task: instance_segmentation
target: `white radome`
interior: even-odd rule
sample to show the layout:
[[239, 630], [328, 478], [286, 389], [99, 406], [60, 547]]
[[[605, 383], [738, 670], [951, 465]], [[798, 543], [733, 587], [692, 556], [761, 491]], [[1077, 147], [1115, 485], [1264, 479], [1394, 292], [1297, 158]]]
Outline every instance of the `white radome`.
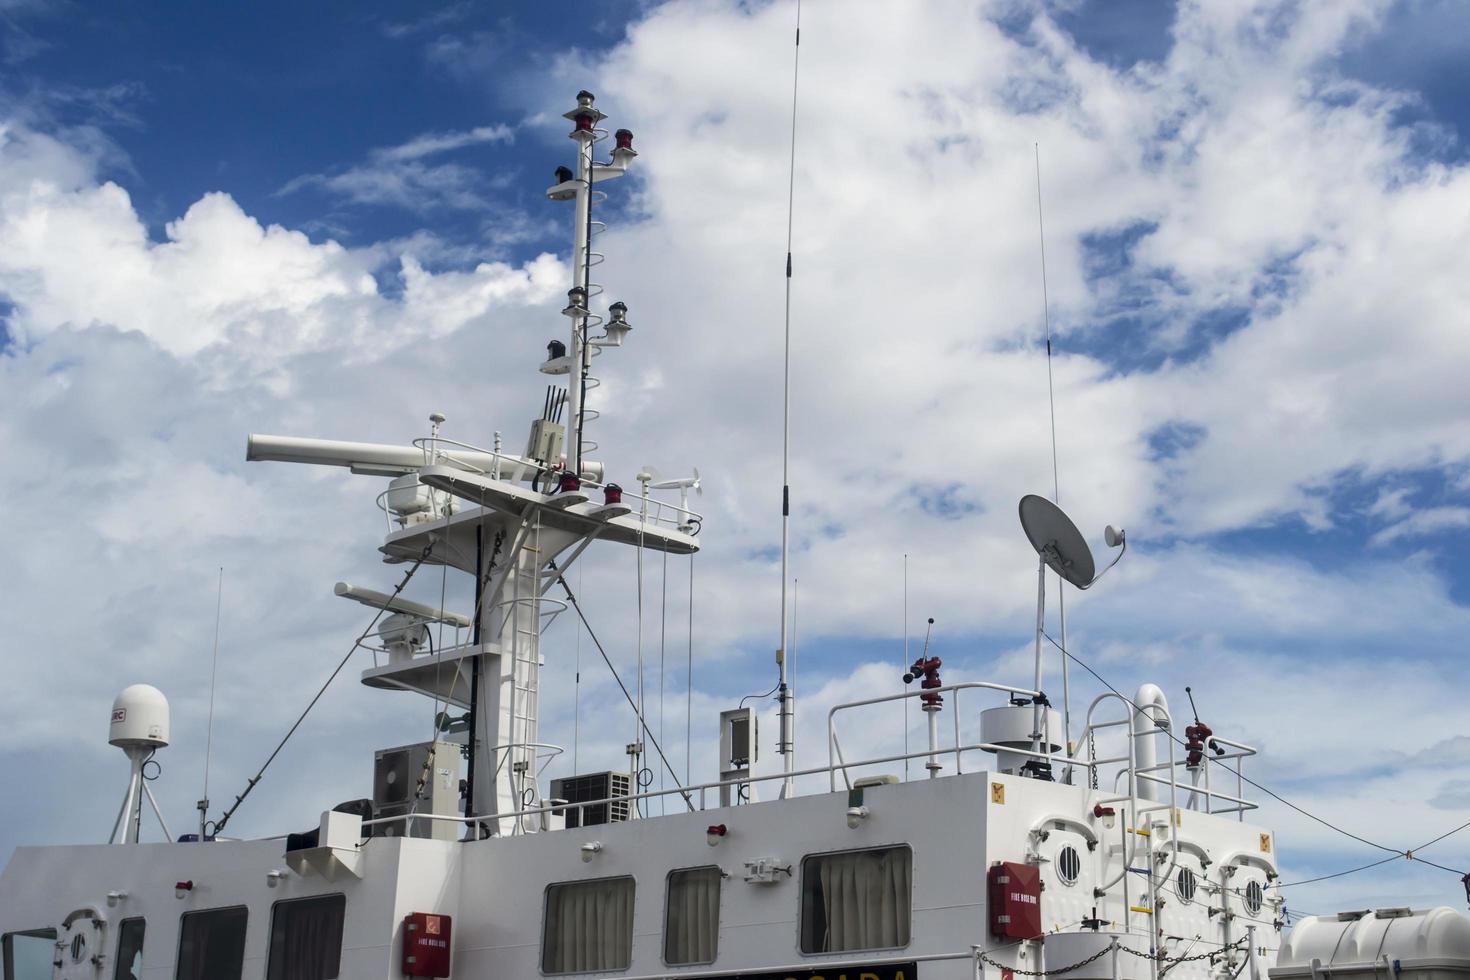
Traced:
[[121, 748], [145, 747], [160, 748], [168, 745], [170, 736], [169, 705], [163, 693], [151, 685], [137, 684], [128, 687], [119, 694], [113, 703], [108, 743]]

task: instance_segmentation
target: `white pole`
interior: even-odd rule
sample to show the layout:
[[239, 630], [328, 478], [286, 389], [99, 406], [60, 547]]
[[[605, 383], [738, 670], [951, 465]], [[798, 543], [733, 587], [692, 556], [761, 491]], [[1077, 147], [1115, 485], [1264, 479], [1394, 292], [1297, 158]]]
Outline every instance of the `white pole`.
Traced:
[[923, 709], [928, 718], [928, 730], [929, 754], [926, 766], [931, 779], [936, 778], [941, 768], [937, 760], [938, 748], [937, 714], [939, 709], [937, 705], [925, 705]]
[[[1043, 657], [1042, 646], [1045, 623], [1045, 604], [1046, 562], [1044, 554], [1039, 561], [1037, 608], [1036, 617], [1034, 681], [1033, 689], [1038, 692], [1042, 690], [1043, 666]], [[1034, 705], [1033, 717], [1032, 752], [1039, 753], [1041, 749], [1043, 714], [1043, 707], [1038, 700]]]
[[[585, 292], [589, 289], [587, 261], [589, 223], [592, 189], [593, 139], [584, 137], [578, 139], [578, 164], [574, 216], [573, 284]], [[580, 451], [582, 399], [582, 384], [586, 369], [582, 339], [586, 329], [587, 313], [572, 315], [571, 340], [568, 350], [571, 364], [568, 387], [568, 405], [567, 438], [565, 450], [568, 471], [580, 476]], [[590, 308], [591, 296], [583, 301]]]

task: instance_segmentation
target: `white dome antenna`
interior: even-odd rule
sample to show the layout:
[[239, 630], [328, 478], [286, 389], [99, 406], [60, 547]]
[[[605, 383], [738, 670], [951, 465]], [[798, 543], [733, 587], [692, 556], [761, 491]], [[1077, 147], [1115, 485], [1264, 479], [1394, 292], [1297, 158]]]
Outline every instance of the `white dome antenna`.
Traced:
[[122, 749], [131, 763], [128, 788], [111, 835], [112, 843], [138, 843], [143, 801], [146, 797], [162, 827], [166, 838], [172, 840], [172, 835], [147, 784], [158, 775], [147, 776], [145, 768], [158, 750], [168, 745], [170, 736], [170, 714], [167, 699], [157, 688], [142, 683], [126, 687], [113, 702], [109, 732], [109, 743]]

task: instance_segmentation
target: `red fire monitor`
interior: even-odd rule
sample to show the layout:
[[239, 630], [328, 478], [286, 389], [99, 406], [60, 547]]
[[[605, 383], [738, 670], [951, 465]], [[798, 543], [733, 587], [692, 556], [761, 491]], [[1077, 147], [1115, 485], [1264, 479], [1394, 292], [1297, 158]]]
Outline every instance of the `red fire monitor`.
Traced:
[[446, 978], [450, 976], [451, 950], [451, 916], [423, 913], [412, 913], [405, 918], [402, 951], [402, 971], [406, 977]]
[[988, 886], [990, 929], [993, 935], [1010, 940], [1030, 940], [1042, 937], [1040, 900], [1041, 890], [1039, 867], [1020, 863], [1002, 862], [989, 868]]

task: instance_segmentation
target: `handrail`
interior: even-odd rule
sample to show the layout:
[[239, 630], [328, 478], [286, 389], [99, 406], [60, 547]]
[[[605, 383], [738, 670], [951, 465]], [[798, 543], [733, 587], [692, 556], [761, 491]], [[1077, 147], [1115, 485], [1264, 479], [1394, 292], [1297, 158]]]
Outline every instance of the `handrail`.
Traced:
[[[847, 769], [874, 764], [881, 760], [838, 764], [834, 759], [834, 743], [836, 739], [835, 718], [836, 712], [860, 707], [969, 689], [982, 689], [1034, 698], [1040, 696], [1040, 692], [1016, 686], [989, 682], [972, 681], [946, 685], [936, 688], [916, 690], [838, 704], [831, 708], [828, 713], [829, 789], [836, 792], [836, 775], [840, 768], [847, 787], [852, 788]], [[951, 707], [955, 721], [955, 748], [942, 750], [946, 755], [954, 753], [956, 761], [956, 774], [961, 774], [960, 754], [967, 750], [959, 747], [959, 726], [958, 693]], [[1003, 751], [1049, 759], [1055, 754], [996, 747], [993, 751]], [[920, 754], [926, 757], [937, 753], [930, 749]]]
[[[485, 823], [568, 809], [580, 810], [584, 808], [618, 802], [650, 799], [664, 796], [700, 794], [700, 805], [696, 810], [691, 799], [689, 805], [691, 813], [706, 809], [705, 802], [707, 792], [725, 787], [735, 787], [755, 783], [783, 780], [789, 776], [800, 777], [828, 772], [828, 767], [819, 766], [788, 773], [781, 771], [765, 774], [753, 774], [734, 779], [717, 781], [639, 793], [619, 794], [595, 800], [548, 804], [500, 813], [489, 813], [474, 815], [409, 814], [364, 821], [362, 826], [371, 826], [392, 821], [412, 819], [447, 820], [464, 823]], [[929, 754], [928, 748], [908, 753], [903, 753], [849, 763], [850, 767], [881, 764], [925, 757]], [[962, 752], [1012, 750], [989, 743], [975, 743], [960, 747]]]
[[[485, 448], [440, 436], [415, 438], [411, 444], [425, 452], [425, 466], [434, 465], [441, 459], [469, 472], [498, 479], [501, 462], [522, 469], [528, 468], [544, 474], [558, 472], [560, 467], [550, 466], [532, 459]], [[645, 494], [623, 489], [624, 502], [643, 502], [648, 506], [647, 520], [656, 525], [676, 528], [703, 523], [704, 515], [686, 507]], [[444, 444], [472, 452], [492, 457], [494, 470], [487, 471], [440, 448]], [[391, 488], [377, 495], [375, 504], [385, 515], [391, 531], [393, 518], [385, 500]], [[608, 485], [602, 481], [583, 477], [579, 482], [585, 487], [601, 490]]]

